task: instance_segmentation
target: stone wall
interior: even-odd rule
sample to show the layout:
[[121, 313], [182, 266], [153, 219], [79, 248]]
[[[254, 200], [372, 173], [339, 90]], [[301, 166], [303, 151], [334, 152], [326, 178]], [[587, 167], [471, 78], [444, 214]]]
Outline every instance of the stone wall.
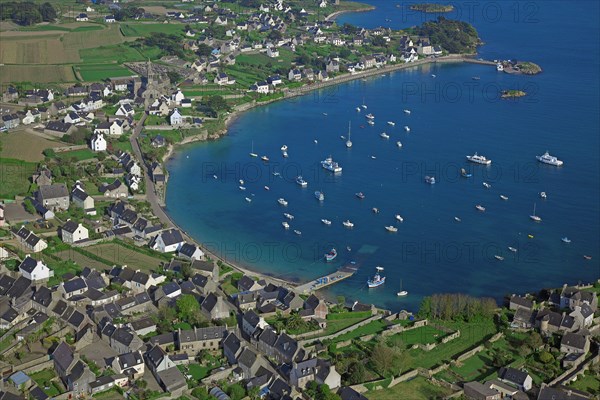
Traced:
[[380, 319], [381, 317], [380, 315], [376, 315], [371, 317], [357, 323], [336, 333], [330, 335], [308, 339], [300, 340], [299, 344], [303, 345], [303, 346], [310, 342], [317, 341], [315, 340], [323, 341], [336, 338], [337, 337], [354, 330], [373, 321]]
[[460, 337], [461, 334], [460, 329], [452, 334], [449, 335], [442, 338], [441, 342], [445, 344], [446, 343], [459, 337]]

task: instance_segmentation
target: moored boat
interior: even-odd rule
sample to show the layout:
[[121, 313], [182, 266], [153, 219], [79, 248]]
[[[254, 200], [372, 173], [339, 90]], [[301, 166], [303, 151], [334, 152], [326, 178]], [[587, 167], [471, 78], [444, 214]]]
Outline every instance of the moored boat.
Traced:
[[399, 221], [399, 222], [403, 222], [403, 217], [401, 215], [397, 214], [395, 215], [395, 219]]
[[314, 194], [315, 198], [320, 201], [324, 201], [325, 198], [324, 193], [323, 193], [319, 191], [315, 191]]
[[555, 166], [561, 166], [563, 165], [563, 161], [559, 160], [557, 157], [553, 156], [550, 155], [548, 151], [546, 151], [543, 155], [539, 156], [536, 156], [536, 158], [539, 162]]
[[461, 222], [461, 219], [459, 217], [455, 216], [454, 218], [456, 222]]
[[286, 230], [289, 229], [290, 226], [288, 222], [287, 221], [283, 221], [282, 224], [282, 225]]
[[503, 261], [504, 259], [505, 258], [499, 255], [496, 255], [493, 257], [500, 261]]
[[385, 283], [386, 276], [381, 276], [381, 272], [385, 269], [382, 267], [377, 266], [379, 267], [376, 267], [376, 272], [373, 278], [369, 279], [367, 282], [369, 288], [374, 288], [380, 286]]
[[373, 126], [375, 124], [373, 120], [369, 120], [368, 123], [369, 125]]
[[349, 220], [345, 220], [347, 221], [343, 221], [342, 223], [345, 227], [349, 228], [353, 228], [354, 227], [354, 223], [353, 223]]
[[564, 238], [561, 238], [561, 241], [568, 244], [569, 243], [571, 243], [571, 240], [566, 237], [562, 237]]
[[332, 224], [332, 222], [330, 220], [326, 219], [321, 219], [321, 222], [326, 225], [328, 225], [328, 226]]
[[404, 126], [404, 130], [407, 132], [410, 132], [411, 130], [409, 126]]
[[480, 205], [476, 205], [475, 208], [480, 211], [484, 212], [485, 211], [485, 207], [484, 207]]
[[261, 155], [261, 160], [265, 161], [266, 162], [270, 161], [269, 160], [268, 156], [264, 155], [262, 157]]
[[395, 122], [391, 121], [388, 121], [387, 124], [391, 126], [395, 126]]
[[239, 186], [239, 188], [241, 191], [245, 191], [246, 189], [247, 188], [243, 186]]
[[355, 196], [360, 199], [364, 199], [365, 197], [365, 196], [362, 192], [359, 192], [355, 193]]
[[277, 200], [280, 205], [287, 206], [288, 204], [288, 203], [284, 198], [280, 198]]
[[370, 120], [372, 120], [376, 117], [371, 113], [368, 114], [364, 116], [366, 117], [366, 118]]
[[337, 252], [335, 248], [332, 248], [329, 252], [324, 255], [326, 261], [329, 262], [333, 260], [337, 257]]
[[283, 213], [284, 217], [290, 220], [293, 220], [294, 218], [294, 216], [293, 215], [288, 213], [284, 213], [284, 215]]
[[397, 147], [401, 148], [403, 146], [401, 142], [399, 141], [396, 142]]
[[517, 252], [517, 249], [513, 247], [509, 246], [508, 249], [512, 252]]
[[252, 199], [247, 197], [245, 197], [245, 200], [248, 202], [252, 202]]
[[489, 189], [490, 187], [491, 189], [491, 184], [487, 183], [488, 182], [483, 182], [483, 185], [484, 187]]
[[405, 114], [409, 114], [410, 116], [411, 112], [409, 109], [404, 109], [403, 111]]
[[394, 233], [398, 231], [398, 228], [392, 225], [388, 226], [385, 226], [385, 229], [389, 232], [390, 232]]
[[500, 195], [500, 197], [501, 199], [506, 201], [507, 200], [509, 199], [508, 196], [502, 195]]
[[284, 144], [281, 148], [281, 151], [287, 151], [288, 147], [288, 146]]
[[377, 207], [373, 207], [372, 209], [373, 213], [378, 214], [380, 212], [378, 208]]
[[268, 191], [270, 190], [270, 187], [268, 186], [264, 186], [264, 189]]
[[333, 161], [332, 157], [330, 156], [325, 159], [325, 160], [321, 161], [321, 167], [331, 172], [337, 173], [342, 172], [342, 168], [337, 162]]
[[536, 205], [534, 202], [534, 206], [533, 213], [534, 214], [530, 215], [530, 219], [536, 222], [540, 222], [542, 221], [541, 217], [537, 216], [536, 213]]
[[287, 151], [283, 151], [282, 154], [283, 157], [286, 158], [288, 157], [288, 155]]
[[547, 199], [547, 195], [545, 191], [541, 191], [543, 192], [540, 192], [540, 197], [543, 199]]
[[380, 135], [381, 138], [385, 139], [389, 139], [390, 136], [385, 132], [382, 132]]
[[471, 156], [467, 155], [466, 157], [468, 161], [475, 163], [486, 165], [487, 165], [491, 164], [492, 160], [486, 158], [486, 157], [479, 155], [476, 152], [475, 154]]
[[298, 176], [295, 181], [296, 181], [297, 184], [302, 187], [306, 187], [308, 184], [308, 182], [304, 180], [302, 176]]
[[425, 182], [431, 185], [435, 184], [436, 183], [435, 178], [436, 177], [430, 176], [426, 176], [425, 178]]
[[294, 233], [297, 235], [301, 235], [302, 234], [300, 230], [294, 230]]
[[465, 178], [469, 178], [472, 177], [472, 174], [467, 172], [463, 167], [461, 170], [461, 176]]

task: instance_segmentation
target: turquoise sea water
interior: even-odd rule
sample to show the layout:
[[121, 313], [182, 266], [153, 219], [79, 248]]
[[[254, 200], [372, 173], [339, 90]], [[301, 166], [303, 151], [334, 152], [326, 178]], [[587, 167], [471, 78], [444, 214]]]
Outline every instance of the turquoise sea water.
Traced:
[[[234, 122], [228, 135], [218, 141], [187, 146], [169, 161], [170, 180], [167, 195], [167, 211], [184, 230], [226, 259], [264, 273], [300, 281], [316, 278], [354, 260], [359, 269], [355, 276], [328, 289], [328, 294], [369, 302], [393, 309], [417, 307], [422, 297], [435, 292], [463, 292], [500, 298], [504, 295], [599, 278], [600, 234], [599, 52], [598, 23], [598, 3], [589, 1], [481, 3], [480, 13], [461, 10], [461, 19], [472, 22], [486, 43], [478, 53], [485, 59], [526, 59], [540, 64], [545, 72], [532, 78], [498, 73], [493, 67], [467, 64], [427, 66], [348, 83], [249, 111]], [[419, 24], [425, 16], [396, 7], [397, 2], [371, 1], [377, 8], [374, 12], [344, 15], [339, 21], [367, 27], [386, 25], [398, 28]], [[386, 268], [387, 284], [377, 289], [366, 289], [366, 281], [378, 264]], [[533, 158], [547, 150], [566, 162], [562, 169], [538, 164]], [[343, 172], [335, 176], [320, 168], [319, 161], [330, 155], [343, 166]], [[516, 101], [499, 100], [499, 89], [525, 89], [530, 95]], [[464, 156], [478, 152], [494, 160], [490, 167], [467, 164]], [[323, 254], [333, 246], [341, 253], [333, 263], [323, 263]], [[347, 150], [340, 136], [346, 135], [351, 120], [353, 148]], [[284, 211], [294, 215], [289, 232], [283, 229]], [[270, 157], [269, 164], [248, 156], [253, 146], [256, 153]], [[543, 221], [537, 225], [529, 219], [534, 204]], [[300, 173], [309, 183], [305, 190], [293, 182]], [[459, 169], [465, 167], [474, 174], [470, 179], [459, 178]], [[422, 181], [425, 175], [434, 175], [438, 183], [429, 186]], [[313, 194], [316, 189], [325, 192], [326, 200], [320, 204]], [[375, 127], [366, 125], [365, 113], [375, 114]], [[395, 296], [401, 285], [410, 295], [400, 299]], [[341, 223], [348, 218], [356, 225], [353, 229], [344, 228]], [[288, 145], [289, 159], [282, 158], [280, 146]], [[397, 233], [386, 232], [384, 225], [396, 224]], [[286, 208], [276, 202], [281, 196], [290, 203]], [[334, 221], [329, 228], [320, 222], [321, 217]], [[369, 108], [358, 113], [356, 109], [363, 101]], [[476, 203], [486, 207], [484, 214], [474, 209]], [[405, 222], [395, 223], [394, 214], [401, 214]], [[391, 136], [387, 141], [378, 136], [383, 130]], [[362, 201], [354, 196], [359, 190], [367, 196]], [[548, 200], [539, 199], [540, 191], [548, 192]], [[572, 244], [561, 243], [562, 236], [570, 237]], [[519, 249], [516, 254], [507, 250], [508, 245]], [[494, 255], [504, 255], [504, 261], [494, 260]], [[493, 186], [488, 190], [483, 187], [484, 180]], [[500, 193], [510, 197], [508, 201], [500, 200]], [[243, 178], [246, 191], [238, 189]], [[594, 258], [584, 261], [584, 253]], [[491, 14], [495, 6], [501, 13]]]

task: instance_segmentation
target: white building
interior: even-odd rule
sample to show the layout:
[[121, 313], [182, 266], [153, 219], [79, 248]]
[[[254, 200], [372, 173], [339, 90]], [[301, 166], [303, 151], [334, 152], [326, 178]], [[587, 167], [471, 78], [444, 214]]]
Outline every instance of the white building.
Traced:
[[174, 252], [179, 250], [185, 243], [180, 231], [176, 229], [170, 229], [163, 231], [153, 239], [150, 243], [150, 247], [155, 250], [164, 253]]
[[89, 238], [89, 234], [88, 229], [84, 227], [81, 223], [78, 224], [70, 220], [69, 219], [61, 229], [61, 233], [63, 242], [71, 244], [84, 240]]
[[42, 280], [46, 280], [53, 276], [54, 272], [52, 271], [41, 261], [36, 260], [27, 255], [19, 266], [19, 271], [22, 276], [34, 282]]
[[173, 95], [172, 93], [171, 99], [175, 104], [176, 105], [181, 105], [181, 101], [185, 98], [184, 94], [182, 93], [180, 89], [178, 89]]
[[94, 134], [91, 139], [90, 146], [92, 150], [93, 151], [98, 152], [102, 151], [106, 151], [107, 147], [107, 143], [102, 133], [97, 133], [99, 134]]
[[177, 108], [175, 108], [173, 112], [169, 118], [170, 120], [170, 124], [173, 125], [181, 125], [183, 122], [183, 117], [179, 112]]
[[267, 49], [267, 56], [272, 58], [276, 58], [279, 57], [279, 51], [276, 47], [272, 46]]

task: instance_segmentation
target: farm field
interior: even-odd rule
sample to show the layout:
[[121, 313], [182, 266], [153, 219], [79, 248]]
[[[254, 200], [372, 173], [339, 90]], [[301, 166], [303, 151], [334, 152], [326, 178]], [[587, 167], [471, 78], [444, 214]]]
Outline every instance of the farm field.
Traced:
[[80, 161], [95, 158], [96, 154], [90, 149], [85, 148], [87, 149], [76, 150], [64, 152], [57, 153], [57, 154], [61, 159], [68, 160], [74, 158], [78, 161]]
[[121, 77], [134, 75], [134, 73], [128, 69], [119, 65], [115, 64], [82, 64], [75, 67], [75, 68], [80, 74], [82, 78], [86, 81], [98, 81], [113, 77]]
[[[54, 253], [54, 255], [64, 260], [69, 260], [73, 261], [79, 265], [86, 266], [94, 268], [98, 270], [103, 270], [107, 268], [110, 264], [100, 262], [84, 255], [74, 250], [70, 249]], [[88, 248], [84, 249], [87, 250]]]
[[44, 159], [42, 152], [45, 149], [63, 146], [68, 144], [57, 141], [48, 140], [25, 130], [26, 131], [9, 132], [0, 136], [0, 142], [2, 145], [2, 150], [0, 153], [1, 158], [10, 158], [22, 160], [30, 162], [38, 162]]
[[367, 392], [365, 395], [370, 400], [393, 400], [400, 399], [423, 400], [428, 400], [441, 399], [453, 392], [450, 389], [436, 386], [427, 382], [425, 378], [421, 377], [418, 377], [407, 382], [400, 383], [393, 387], [383, 390]]
[[125, 23], [121, 25], [121, 31], [124, 37], [137, 37], [148, 36], [152, 33], [181, 34], [185, 33], [184, 32], [184, 24], [174, 23], [165, 24], [159, 23]]
[[14, 159], [6, 158], [2, 157], [0, 160], [0, 198], [7, 198], [11, 199], [20, 194], [26, 194], [29, 188], [29, 178], [36, 170], [37, 164]]
[[119, 265], [127, 265], [132, 268], [148, 272], [157, 270], [163, 260], [151, 256], [125, 247], [117, 243], [104, 243], [102, 244], [86, 247], [85, 250], [112, 263]]
[[117, 45], [103, 46], [91, 49], [80, 49], [79, 54], [82, 62], [85, 63], [95, 64], [112, 63], [110, 62], [119, 63], [141, 61], [143, 61], [147, 59], [135, 49], [123, 44], [115, 44]]

